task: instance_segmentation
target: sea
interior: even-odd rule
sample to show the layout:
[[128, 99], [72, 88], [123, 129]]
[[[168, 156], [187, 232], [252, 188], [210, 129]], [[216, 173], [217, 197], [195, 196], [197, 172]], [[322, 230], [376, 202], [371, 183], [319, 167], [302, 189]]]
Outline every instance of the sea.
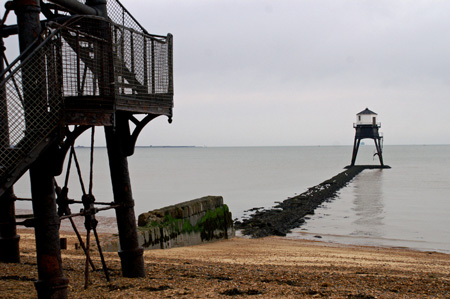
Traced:
[[[151, 210], [210, 195], [223, 196], [235, 219], [242, 219], [251, 215], [250, 209], [257, 207], [267, 209], [288, 198], [297, 195], [343, 171], [345, 166], [351, 163], [352, 146], [301, 146], [279, 147], [136, 147], [135, 154], [128, 159], [136, 215]], [[293, 230], [285, 238], [317, 240], [336, 243], [388, 247], [398, 247], [426, 251], [450, 253], [450, 145], [385, 145], [383, 151], [384, 162], [392, 169], [365, 170], [339, 191], [338, 195], [315, 210], [314, 215], [310, 215], [302, 226]], [[93, 193], [97, 202], [111, 202], [113, 199], [106, 148], [98, 147], [94, 149], [93, 178]], [[90, 178], [90, 148], [77, 146], [76, 151], [80, 166], [84, 186], [88, 189]], [[379, 164], [373, 145], [362, 145], [359, 151], [356, 165]], [[70, 198], [80, 200], [82, 193], [76, 169], [72, 163], [68, 182]], [[17, 197], [30, 198], [29, 178], [26, 173], [14, 187]], [[31, 202], [21, 201], [16, 203], [16, 209], [31, 209]], [[66, 170], [56, 179], [60, 186], [64, 185], [66, 174]], [[77, 213], [82, 206], [72, 205], [72, 212]], [[103, 216], [114, 216], [114, 211], [101, 212]]]

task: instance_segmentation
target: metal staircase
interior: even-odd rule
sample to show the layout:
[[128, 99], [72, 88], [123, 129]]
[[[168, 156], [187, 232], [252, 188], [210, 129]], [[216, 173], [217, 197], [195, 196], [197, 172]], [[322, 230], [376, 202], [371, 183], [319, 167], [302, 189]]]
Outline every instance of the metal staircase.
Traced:
[[33, 50], [26, 51], [5, 69], [1, 76], [0, 89], [0, 196], [20, 178], [47, 147], [56, 141], [61, 141], [65, 138], [63, 128], [68, 125], [114, 125], [114, 116], [117, 111], [125, 111], [133, 114], [137, 113], [172, 116], [173, 96], [172, 36], [149, 35], [118, 1], [108, 1], [108, 19], [88, 16], [75, 16], [66, 19], [64, 23], [48, 22]]

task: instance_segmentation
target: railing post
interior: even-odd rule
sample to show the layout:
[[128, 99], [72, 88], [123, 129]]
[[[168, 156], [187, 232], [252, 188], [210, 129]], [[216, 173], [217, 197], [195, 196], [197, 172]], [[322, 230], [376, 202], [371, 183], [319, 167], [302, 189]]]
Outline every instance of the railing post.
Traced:
[[148, 49], [147, 42], [147, 38], [144, 37], [143, 40], [143, 52], [144, 68], [143, 70], [144, 74], [143, 85], [145, 89], [145, 93], [147, 94], [149, 93], [148, 84], [148, 64], [147, 47]]
[[[129, 44], [130, 48], [130, 64], [131, 72], [134, 73], [135, 73], [135, 64], [134, 47], [134, 38], [133, 31], [131, 31], [130, 34], [130, 40]], [[136, 88], [135, 86], [132, 90], [132, 94], [135, 95], [136, 93]]]
[[[8, 106], [7, 101], [6, 86], [2, 85], [0, 88], [0, 146], [4, 148], [9, 147], [9, 134], [8, 113]], [[0, 37], [0, 75], [4, 70], [4, 60], [5, 50], [3, 39], [4, 38]], [[4, 76], [0, 76], [0, 81], [4, 81]], [[2, 164], [0, 159], [0, 165]]]
[[173, 80], [173, 38], [172, 34], [168, 34], [167, 36], [168, 48], [168, 53], [169, 73], [169, 90], [168, 92], [173, 95], [174, 91]]
[[152, 85], [151, 92], [153, 94], [155, 94], [156, 87], [155, 86], [155, 48], [154, 41], [152, 38], [151, 43], [151, 87]]

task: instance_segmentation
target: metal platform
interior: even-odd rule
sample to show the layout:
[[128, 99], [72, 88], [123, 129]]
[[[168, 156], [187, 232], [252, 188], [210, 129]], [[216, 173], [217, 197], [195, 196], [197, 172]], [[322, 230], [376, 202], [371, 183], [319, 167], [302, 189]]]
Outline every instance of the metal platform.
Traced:
[[344, 167], [346, 169], [347, 169], [355, 167], [355, 168], [370, 169], [388, 169], [392, 168], [388, 165], [349, 165]]
[[56, 138], [63, 138], [59, 132], [66, 125], [114, 126], [116, 112], [123, 111], [133, 114], [165, 115], [171, 119], [173, 104], [173, 88], [172, 35], [165, 36], [148, 34], [117, 1], [108, 1], [108, 19], [91, 16], [78, 16], [67, 18], [64, 23], [48, 22], [38, 46], [24, 53], [8, 66], [2, 74], [4, 78], [0, 83], [0, 165], [0, 195], [8, 188], [14, 184], [49, 143]]

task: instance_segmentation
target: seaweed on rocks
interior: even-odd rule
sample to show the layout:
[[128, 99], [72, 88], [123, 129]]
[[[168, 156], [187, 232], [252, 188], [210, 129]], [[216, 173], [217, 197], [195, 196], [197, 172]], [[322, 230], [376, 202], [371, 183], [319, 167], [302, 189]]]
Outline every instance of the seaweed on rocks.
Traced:
[[306, 192], [287, 199], [279, 203], [271, 209], [266, 210], [259, 208], [251, 209], [256, 212], [240, 222], [235, 222], [235, 228], [241, 230], [243, 234], [256, 238], [264, 237], [273, 235], [278, 236], [285, 236], [293, 229], [301, 226], [305, 221], [304, 219], [306, 215], [314, 214], [314, 210], [324, 202], [335, 197], [338, 190], [347, 185], [355, 176], [368, 167], [364, 166], [353, 166], [333, 177], [313, 187], [309, 188]]

